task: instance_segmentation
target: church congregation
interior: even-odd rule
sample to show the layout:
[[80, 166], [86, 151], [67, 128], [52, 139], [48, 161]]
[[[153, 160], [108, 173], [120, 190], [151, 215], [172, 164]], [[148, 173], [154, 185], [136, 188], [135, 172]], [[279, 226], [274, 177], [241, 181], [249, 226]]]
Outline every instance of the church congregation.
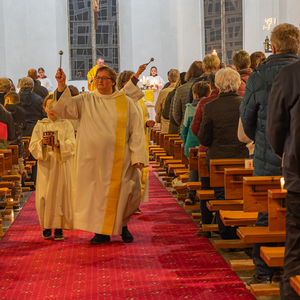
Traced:
[[[246, 284], [254, 296], [280, 294], [281, 299], [300, 299], [300, 241], [299, 178], [298, 119], [300, 95], [299, 91], [300, 31], [294, 25], [283, 23], [274, 27], [271, 34], [272, 54], [267, 57], [260, 50], [251, 54], [242, 49], [232, 53], [232, 65], [224, 65], [216, 53], [205, 55], [201, 60], [192, 62], [188, 70], [179, 70], [170, 66], [167, 85], [157, 73], [157, 67], [142, 63], [136, 72], [124, 70], [118, 74], [102, 58], [98, 58], [97, 63], [87, 74], [88, 92], [79, 92], [76, 87], [67, 84], [67, 76], [62, 68], [57, 69], [54, 82], [47, 78], [43, 67], [28, 70], [28, 74], [20, 79], [16, 88], [9, 78], [0, 78], [0, 169], [1, 213], [12, 210], [20, 211], [19, 199], [26, 188], [24, 180], [30, 175], [31, 191], [35, 190], [35, 205], [41, 232], [40, 239], [63, 241], [73, 229], [94, 233], [92, 239], [86, 242], [95, 247], [113, 247], [114, 236], [120, 236], [124, 243], [133, 243], [140, 232], [130, 231], [130, 221], [135, 214], [143, 214], [140, 204], [149, 202], [149, 173], [153, 172], [166, 186], [176, 192], [176, 199], [200, 224], [194, 235], [208, 240], [217, 235], [219, 239], [212, 239], [215, 248], [233, 252], [238, 249], [250, 256], [247, 260], [232, 260], [229, 265], [233, 271], [254, 270], [253, 277], [247, 279]], [[147, 70], [151, 76], [147, 90], [153, 90], [155, 112], [153, 120], [144, 99], [145, 93], [139, 79]], [[14, 161], [8, 166], [7, 160]]]

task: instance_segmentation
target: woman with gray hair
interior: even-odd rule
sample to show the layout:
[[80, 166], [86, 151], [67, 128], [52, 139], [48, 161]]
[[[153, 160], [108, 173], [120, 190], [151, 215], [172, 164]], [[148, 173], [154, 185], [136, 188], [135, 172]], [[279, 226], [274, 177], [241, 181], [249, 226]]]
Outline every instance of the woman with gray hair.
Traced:
[[[236, 132], [238, 128], [239, 114], [239, 109], [242, 99], [237, 92], [241, 80], [238, 72], [230, 68], [225, 68], [218, 71], [215, 78], [215, 84], [220, 92], [218, 98], [205, 104], [202, 122], [197, 136], [201, 145], [208, 147], [206, 157], [205, 164], [209, 166], [209, 160], [212, 159], [237, 158], [247, 158], [249, 154], [246, 145], [238, 140]], [[221, 220], [218, 212], [216, 212], [216, 219], [219, 226], [219, 233], [223, 239], [231, 239], [238, 238], [235, 232], [235, 228], [226, 227]], [[224, 187], [214, 187], [215, 200], [220, 200], [225, 199], [224, 194]]]

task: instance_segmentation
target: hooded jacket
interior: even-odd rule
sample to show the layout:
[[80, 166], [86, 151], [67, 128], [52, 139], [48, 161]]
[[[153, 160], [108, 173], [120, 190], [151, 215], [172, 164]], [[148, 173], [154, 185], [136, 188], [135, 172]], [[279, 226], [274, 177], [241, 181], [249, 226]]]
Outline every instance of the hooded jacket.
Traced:
[[26, 130], [23, 130], [23, 136], [31, 136], [32, 132], [33, 129], [38, 120], [42, 120], [45, 114], [43, 107], [43, 99], [39, 96], [33, 92], [28, 90], [22, 90], [19, 92], [20, 98], [20, 102], [22, 105], [25, 113], [26, 123], [27, 121], [27, 126]]
[[15, 138], [11, 142], [12, 145], [18, 145], [19, 157], [23, 157], [24, 155], [24, 145], [22, 139], [22, 132], [25, 128], [26, 130], [26, 124], [25, 113], [22, 105], [19, 101], [19, 103], [13, 104], [7, 104], [5, 105], [5, 109], [10, 112], [13, 118], [14, 124], [15, 134]]

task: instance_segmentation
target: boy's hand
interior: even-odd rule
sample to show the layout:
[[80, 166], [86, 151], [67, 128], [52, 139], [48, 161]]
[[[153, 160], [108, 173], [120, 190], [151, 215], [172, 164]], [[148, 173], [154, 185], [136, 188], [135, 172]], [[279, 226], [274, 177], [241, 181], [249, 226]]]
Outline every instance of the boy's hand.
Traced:
[[50, 137], [48, 136], [44, 136], [43, 139], [43, 144], [45, 145], [49, 145], [50, 141]]

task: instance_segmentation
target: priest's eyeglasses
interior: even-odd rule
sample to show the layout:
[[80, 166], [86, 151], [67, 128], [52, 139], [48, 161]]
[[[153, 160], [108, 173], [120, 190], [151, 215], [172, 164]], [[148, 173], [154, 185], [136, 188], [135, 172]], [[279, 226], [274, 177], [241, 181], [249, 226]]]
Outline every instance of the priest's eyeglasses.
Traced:
[[100, 77], [96, 76], [95, 79], [96, 80], [100, 80], [98, 81], [102, 80], [105, 81], [113, 78], [106, 77], [104, 76], [105, 77]]

